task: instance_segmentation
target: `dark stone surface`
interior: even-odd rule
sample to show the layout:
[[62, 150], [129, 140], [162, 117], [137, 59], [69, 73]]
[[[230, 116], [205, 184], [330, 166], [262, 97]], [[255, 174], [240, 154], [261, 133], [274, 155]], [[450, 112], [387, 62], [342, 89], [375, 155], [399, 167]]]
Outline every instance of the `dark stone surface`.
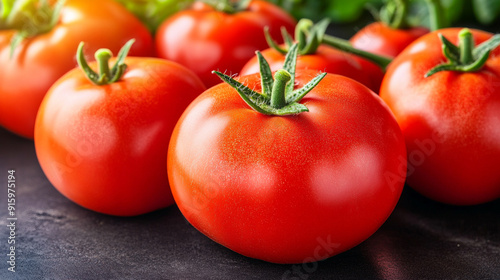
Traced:
[[[500, 200], [479, 206], [465, 207], [448, 206], [428, 200], [406, 187], [397, 207], [389, 219], [372, 237], [353, 249], [321, 262], [307, 265], [276, 265], [244, 257], [225, 248], [208, 239], [187, 223], [175, 206], [138, 217], [122, 218], [103, 215], [82, 208], [60, 195], [45, 177], [38, 164], [32, 141], [20, 138], [0, 128], [0, 237], [0, 279], [231, 279], [470, 279], [500, 279]], [[16, 169], [16, 212], [18, 219], [16, 233], [16, 274], [7, 270], [8, 239], [9, 231], [7, 227], [7, 173], [9, 169]], [[354, 30], [354, 26], [345, 26], [339, 29], [333, 28], [329, 31], [346, 38]]]
[[[433, 202], [406, 188], [396, 209], [386, 223], [372, 237], [353, 249], [324, 261], [306, 266], [298, 265], [277, 265], [243, 257], [211, 241], [189, 225], [175, 206], [138, 217], [124, 218], [103, 215], [81, 208], [58, 193], [44, 176], [36, 158], [33, 142], [16, 136], [0, 128], [0, 181], [2, 186], [0, 200], [0, 279], [274, 279], [500, 279], [500, 200], [479, 206], [467, 207], [449, 206]], [[16, 273], [7, 271], [8, 240], [6, 191], [7, 173], [8, 169], [15, 169], [17, 186]]]

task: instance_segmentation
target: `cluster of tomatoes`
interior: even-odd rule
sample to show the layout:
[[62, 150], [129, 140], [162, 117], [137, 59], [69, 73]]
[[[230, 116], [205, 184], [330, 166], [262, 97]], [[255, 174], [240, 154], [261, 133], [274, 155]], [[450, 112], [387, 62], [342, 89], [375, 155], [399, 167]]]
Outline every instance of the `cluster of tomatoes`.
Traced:
[[[446, 203], [464, 205], [484, 203], [500, 197], [500, 82], [500, 38], [484, 31], [452, 28], [430, 32], [424, 28], [397, 30], [378, 22], [359, 31], [349, 42], [324, 34], [328, 23], [298, 22], [278, 7], [263, 1], [220, 1], [218, 8], [198, 1], [191, 9], [177, 13], [162, 24], [153, 38], [141, 22], [113, 0], [67, 0], [48, 31], [25, 38], [13, 47], [17, 30], [0, 30], [0, 124], [15, 133], [34, 140], [39, 162], [48, 179], [62, 194], [83, 207], [109, 215], [128, 216], [144, 214], [176, 203], [188, 221], [211, 239], [243, 255], [277, 263], [297, 263], [320, 260], [350, 249], [369, 237], [385, 222], [397, 204], [405, 182], [427, 197]], [[328, 254], [320, 254], [321, 240], [329, 240]], [[87, 63], [94, 53], [96, 62]], [[116, 58], [111, 57], [123, 47]]]

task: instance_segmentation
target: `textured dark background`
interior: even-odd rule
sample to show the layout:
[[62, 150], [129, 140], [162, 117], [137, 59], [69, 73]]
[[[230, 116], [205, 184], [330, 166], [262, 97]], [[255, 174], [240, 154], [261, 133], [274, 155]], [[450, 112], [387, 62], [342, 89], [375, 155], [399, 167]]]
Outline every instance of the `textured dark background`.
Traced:
[[[372, 237], [353, 249], [321, 262], [307, 265], [277, 265], [243, 257], [211, 241], [189, 225], [175, 206], [138, 217], [122, 218], [103, 215], [81, 208], [58, 193], [45, 177], [37, 162], [33, 142], [16, 136], [0, 128], [0, 239], [0, 279], [231, 279], [472, 279], [500, 279], [500, 200], [479, 206], [465, 207], [450, 206], [430, 201], [406, 187], [398, 205], [389, 219]], [[8, 251], [7, 204], [7, 173], [9, 169], [16, 169], [16, 212], [18, 219], [16, 233], [16, 274], [7, 270]], [[332, 27], [329, 32], [347, 38], [359, 25], [354, 26]]]

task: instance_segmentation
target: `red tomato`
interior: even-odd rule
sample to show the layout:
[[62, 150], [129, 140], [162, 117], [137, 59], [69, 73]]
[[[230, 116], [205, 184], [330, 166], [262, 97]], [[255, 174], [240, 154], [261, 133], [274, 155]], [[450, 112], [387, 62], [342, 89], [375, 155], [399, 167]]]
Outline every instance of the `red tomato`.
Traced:
[[[302, 55], [297, 58], [297, 69], [310, 69], [322, 71], [329, 73], [342, 75], [353, 79], [363, 84], [372, 90], [378, 92], [384, 73], [382, 69], [376, 65], [366, 60], [345, 52], [340, 51], [325, 45], [320, 45], [315, 54]], [[272, 70], [275, 71], [282, 68], [285, 60], [285, 56], [272, 48], [262, 51], [262, 54], [269, 64]], [[259, 72], [259, 66], [257, 57], [255, 56], [245, 64], [240, 72], [240, 76], [248, 75]]]
[[165, 164], [169, 139], [176, 122], [184, 110], [193, 99], [206, 88], [195, 74], [181, 65], [156, 58], [126, 58], [128, 68], [120, 81], [109, 85], [97, 86], [90, 82], [81, 69], [72, 70], [57, 81], [47, 94], [42, 103], [36, 120], [35, 135], [35, 148], [41, 167], [52, 184], [65, 196], [81, 206], [102, 213], [121, 216], [131, 216], [145, 213], [168, 206], [174, 202], [169, 188]]
[[[403, 137], [393, 116], [377, 95], [361, 84], [343, 76], [329, 74], [301, 101], [310, 111], [288, 116], [268, 116], [252, 110], [228, 84], [221, 84], [207, 90], [188, 107], [174, 130], [169, 147], [167, 166], [172, 192], [180, 210], [193, 226], [215, 241], [243, 255], [275, 263], [301, 263], [324, 259], [349, 249], [365, 240], [381, 226], [393, 210], [400, 196], [406, 171], [406, 155]], [[298, 70], [295, 86], [300, 87], [317, 75], [318, 71]], [[240, 78], [250, 89], [261, 90], [260, 74]]]
[[216, 75], [210, 73], [214, 70], [236, 74], [248, 60], [255, 55], [255, 50], [262, 50], [268, 47], [263, 30], [265, 26], [270, 26], [270, 33], [273, 38], [281, 38], [280, 27], [284, 26], [288, 32], [293, 33], [295, 23], [294, 19], [284, 11], [270, 3], [264, 1], [252, 0], [246, 10], [232, 14], [217, 11], [206, 4], [197, 2], [193, 9], [180, 12], [165, 21], [159, 28], [156, 35], [157, 56], [174, 61], [184, 65], [198, 74], [207, 87], [212, 86], [221, 82]]
[[[457, 43], [460, 29], [450, 28], [431, 33], [418, 39], [394, 60], [389, 67], [381, 88], [380, 95], [393, 111], [405, 136], [408, 153], [408, 184], [425, 196], [441, 202], [460, 205], [469, 205], [490, 201], [500, 197], [500, 132], [500, 47], [493, 51], [483, 68], [477, 72], [467, 73], [451, 71], [443, 71], [426, 78], [424, 76], [428, 71], [446, 60], [442, 52], [442, 45], [438, 37], [439, 32], [453, 43]], [[490, 38], [492, 34], [476, 30], [471, 30], [477, 45]]]
[[36, 115], [40, 104], [46, 92], [57, 79], [76, 66], [75, 54], [78, 44], [82, 41], [87, 42], [89, 46], [86, 50], [90, 57], [99, 47], [106, 47], [117, 53], [123, 44], [133, 37], [137, 40], [129, 54], [140, 56], [150, 56], [154, 50], [151, 36], [146, 28], [130, 13], [117, 2], [110, 0], [68, 0], [62, 9], [59, 21], [51, 31], [25, 40], [16, 48], [12, 58], [10, 56], [10, 43], [15, 31], [11, 30], [0, 31], [0, 125], [15, 133], [28, 138], [33, 138], [33, 132]]
[[391, 57], [395, 57], [400, 53], [411, 43], [418, 38], [428, 33], [429, 29], [422, 27], [415, 27], [407, 29], [394, 29], [382, 22], [375, 22], [366, 26], [356, 33], [350, 40], [351, 44], [356, 48], [380, 55], [383, 55]]

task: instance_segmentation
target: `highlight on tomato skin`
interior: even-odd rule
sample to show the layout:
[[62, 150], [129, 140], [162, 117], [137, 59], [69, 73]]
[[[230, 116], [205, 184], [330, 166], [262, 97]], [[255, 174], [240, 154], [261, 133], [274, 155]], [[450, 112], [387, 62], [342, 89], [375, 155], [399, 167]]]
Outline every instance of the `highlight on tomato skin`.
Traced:
[[[87, 63], [83, 52], [84, 46], [80, 45], [77, 57], [82, 69], [78, 68], [70, 71], [55, 83], [44, 98], [37, 116], [35, 127], [35, 149], [40, 165], [46, 176], [55, 188], [66, 197], [81, 206], [96, 212], [118, 216], [136, 216], [166, 207], [174, 203], [169, 186], [165, 165], [169, 140], [173, 129], [179, 117], [192, 100], [205, 90], [203, 83], [192, 71], [176, 63], [156, 58], [134, 57], [126, 57], [127, 47], [130, 48], [131, 41], [119, 53], [117, 58], [110, 59], [112, 55], [108, 49], [101, 49], [96, 53], [97, 63]], [[108, 65], [108, 61], [116, 62], [113, 67]], [[93, 69], [100, 69], [96, 73]]]
[[208, 88], [221, 82], [212, 72], [212, 70], [236, 74], [249, 59], [254, 56], [256, 50], [261, 50], [268, 47], [263, 33], [264, 27], [268, 26], [272, 37], [278, 39], [280, 38], [280, 27], [284, 26], [291, 33], [296, 23], [288, 13], [271, 3], [259, 0], [251, 1], [235, 1], [236, 3], [249, 2], [247, 7], [229, 8], [234, 9], [232, 12], [220, 11], [210, 5], [197, 1], [192, 9], [182, 11], [167, 19], [158, 29], [156, 36], [156, 49], [159, 57], [177, 62], [192, 70], [200, 77]]
[[[47, 1], [36, 0], [17, 5], [23, 9], [10, 9], [9, 18], [20, 19], [12, 21], [12, 25], [2, 26], [0, 33], [0, 125], [12, 132], [28, 139], [33, 139], [36, 114], [44, 96], [53, 83], [67, 72], [77, 66], [75, 59], [75, 52], [80, 41], [86, 41], [88, 47], [85, 51], [90, 58], [99, 46], [106, 47], [116, 52], [130, 39], [135, 38], [136, 42], [130, 51], [131, 55], [140, 56], [153, 56], [153, 39], [145, 26], [121, 5], [112, 0], [85, 0]], [[4, 5], [20, 1], [5, 1]], [[21, 34], [30, 34], [25, 38]], [[57, 4], [49, 5], [48, 2]]]
[[[172, 134], [167, 160], [168, 176], [173, 196], [184, 217], [198, 230], [216, 242], [242, 255], [274, 263], [298, 263], [318, 261], [346, 251], [367, 239], [385, 222], [398, 202], [404, 184], [406, 172], [406, 150], [403, 136], [392, 114], [377, 95], [361, 84], [346, 77], [309, 70], [294, 70], [295, 66], [274, 72], [274, 81], [270, 77], [271, 69], [263, 64], [262, 74], [254, 74], [234, 79], [219, 72], [215, 73], [226, 82], [209, 89], [194, 100], [182, 115]], [[285, 65], [293, 64], [293, 57]]]
[[414, 41], [430, 31], [424, 27], [414, 27], [407, 29], [394, 29], [381, 22], [374, 22], [364, 27], [355, 34], [350, 40], [353, 47], [373, 53], [390, 57], [395, 57]]
[[452, 205], [475, 205], [492, 201], [500, 197], [500, 174], [497, 169], [500, 164], [500, 147], [498, 135], [498, 119], [500, 104], [500, 35], [473, 29], [448, 28], [432, 32], [418, 39], [407, 48], [391, 63], [381, 86], [380, 96], [392, 110], [404, 134], [408, 153], [408, 185], [423, 195], [433, 200]]

